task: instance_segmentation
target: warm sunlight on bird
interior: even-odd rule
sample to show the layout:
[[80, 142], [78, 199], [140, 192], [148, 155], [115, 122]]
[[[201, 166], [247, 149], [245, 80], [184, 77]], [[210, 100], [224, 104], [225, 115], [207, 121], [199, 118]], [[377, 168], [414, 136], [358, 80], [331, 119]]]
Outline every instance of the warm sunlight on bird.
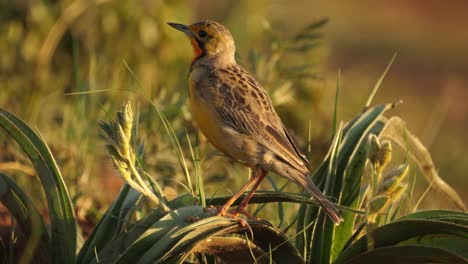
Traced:
[[226, 215], [230, 207], [249, 186], [253, 184], [252, 188], [236, 210], [229, 212], [236, 216], [240, 213], [248, 215], [245, 209], [250, 199], [270, 170], [290, 180], [303, 187], [313, 195], [333, 221], [338, 224], [343, 220], [333, 205], [312, 182], [309, 177], [309, 170], [310, 164], [281, 121], [274, 108], [266, 92], [256, 80], [236, 63], [234, 41], [228, 29], [215, 21], [206, 20], [188, 26], [175, 23], [168, 23], [172, 27], [185, 33], [190, 40], [195, 54], [190, 68], [189, 81], [189, 91], [190, 103], [194, 119], [202, 132], [211, 143], [222, 152], [248, 166], [253, 169], [253, 176], [219, 211], [219, 215]]

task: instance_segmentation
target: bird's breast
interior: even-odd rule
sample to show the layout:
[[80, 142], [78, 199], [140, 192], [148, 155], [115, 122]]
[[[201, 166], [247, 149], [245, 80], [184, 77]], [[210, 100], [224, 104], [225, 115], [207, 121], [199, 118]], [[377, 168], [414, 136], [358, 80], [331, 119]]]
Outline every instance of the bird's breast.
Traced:
[[214, 97], [207, 94], [205, 94], [210, 92], [210, 87], [204, 79], [200, 70], [194, 69], [189, 76], [189, 92], [190, 104], [193, 118], [201, 131], [212, 144], [221, 151], [225, 153], [229, 152], [226, 148], [226, 140], [230, 140], [226, 136], [220, 122], [214, 106], [214, 102], [210, 102], [210, 98]]

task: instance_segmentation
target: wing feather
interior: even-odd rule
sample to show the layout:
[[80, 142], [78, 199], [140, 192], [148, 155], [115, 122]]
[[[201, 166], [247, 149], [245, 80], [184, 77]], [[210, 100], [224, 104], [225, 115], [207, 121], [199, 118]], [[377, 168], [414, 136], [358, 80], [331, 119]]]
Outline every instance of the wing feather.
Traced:
[[254, 137], [269, 151], [277, 157], [300, 171], [306, 172], [310, 164], [306, 157], [285, 127], [274, 109], [272, 103], [264, 89], [245, 71], [238, 66], [233, 68], [221, 70], [217, 73], [218, 85], [217, 84], [219, 98], [216, 100], [224, 103], [215, 108], [222, 122], [227, 126], [239, 133]]

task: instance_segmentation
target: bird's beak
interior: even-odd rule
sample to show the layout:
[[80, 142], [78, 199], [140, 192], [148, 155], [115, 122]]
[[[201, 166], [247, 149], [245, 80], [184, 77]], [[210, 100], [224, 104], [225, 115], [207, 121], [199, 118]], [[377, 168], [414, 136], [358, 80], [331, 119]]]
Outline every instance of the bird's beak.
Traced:
[[188, 35], [191, 35], [192, 34], [188, 26], [182, 24], [169, 22], [167, 24], [176, 29], [183, 32]]

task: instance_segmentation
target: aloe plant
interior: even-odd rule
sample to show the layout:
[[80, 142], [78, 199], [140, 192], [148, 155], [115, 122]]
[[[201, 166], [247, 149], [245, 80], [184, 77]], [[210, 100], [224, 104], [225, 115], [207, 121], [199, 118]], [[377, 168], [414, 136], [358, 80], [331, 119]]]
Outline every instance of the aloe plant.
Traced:
[[[6, 205], [23, 228], [28, 241], [25, 251], [19, 259], [19, 263], [28, 263], [33, 259], [39, 263], [175, 263], [183, 261], [196, 261], [204, 263], [214, 263], [213, 255], [227, 263], [249, 263], [255, 261], [262, 263], [356, 263], [381, 261], [393, 254], [401, 262], [423, 263], [430, 261], [449, 261], [455, 263], [466, 262], [468, 249], [468, 214], [461, 212], [440, 210], [419, 212], [407, 215], [379, 226], [376, 220], [389, 206], [388, 202], [379, 203], [382, 194], [393, 191], [407, 172], [408, 166], [397, 168], [385, 176], [381, 175], [386, 162], [392, 157], [388, 155], [388, 143], [382, 143], [375, 136], [385, 131], [387, 120], [381, 116], [394, 105], [378, 105], [363, 112], [347, 124], [338, 128], [328, 154], [312, 177], [325, 193], [335, 198], [346, 219], [343, 225], [336, 227], [327, 219], [314, 202], [304, 195], [269, 191], [258, 192], [252, 199], [252, 203], [288, 202], [301, 204], [296, 225], [296, 239], [289, 237], [265, 220], [248, 220], [244, 226], [234, 219], [216, 216], [217, 208], [201, 206], [200, 198], [189, 192], [167, 202], [157, 188], [151, 188], [147, 178], [142, 178], [124, 185], [118, 196], [81, 248], [76, 250], [76, 233], [72, 205], [58, 168], [43, 139], [22, 121], [7, 111], [0, 109], [0, 126], [17, 141], [33, 162], [43, 185], [50, 208], [51, 231], [47, 230], [41, 216], [35, 206], [19, 187], [4, 174], [0, 174], [0, 200]], [[130, 146], [131, 136], [123, 136], [116, 133], [131, 130], [132, 122], [121, 123], [132, 118], [128, 103], [119, 114], [116, 122], [100, 123], [108, 137], [110, 154], [117, 158], [122, 155], [122, 148], [126, 148], [125, 153], [136, 153]], [[363, 174], [366, 164], [371, 164], [377, 173], [373, 195], [369, 199], [370, 207], [364, 210]], [[158, 206], [135, 222], [133, 215], [137, 210], [142, 197]], [[120, 170], [145, 175], [135, 159], [128, 159]], [[205, 204], [221, 205], [230, 197], [219, 196], [204, 200]], [[371, 234], [362, 232], [366, 223], [374, 224]], [[123, 163], [113, 162], [118, 170]], [[122, 175], [126, 180], [136, 175]], [[127, 166], [135, 166], [131, 171]]]
[[[70, 198], [59, 169], [47, 145], [39, 134], [33, 130], [22, 121], [12, 114], [0, 108], [0, 127], [18, 143], [23, 150], [28, 156], [35, 168], [40, 179], [46, 195], [49, 209], [50, 225], [50, 233], [48, 233], [43, 224], [37, 223], [32, 227], [39, 229], [33, 231], [42, 234], [48, 234], [51, 242], [43, 241], [38, 243], [50, 249], [48, 256], [55, 263], [73, 263], [75, 259], [76, 243], [76, 229], [73, 208]], [[23, 204], [28, 204], [27, 211], [23, 212], [26, 216], [31, 214], [36, 220], [37, 216], [37, 211], [32, 204], [24, 199], [25, 195], [22, 194], [15, 197], [14, 203]], [[33, 254], [45, 254], [39, 250], [32, 250]], [[6, 204], [7, 207], [14, 206], [13, 203]], [[12, 188], [19, 193], [19, 188]]]

